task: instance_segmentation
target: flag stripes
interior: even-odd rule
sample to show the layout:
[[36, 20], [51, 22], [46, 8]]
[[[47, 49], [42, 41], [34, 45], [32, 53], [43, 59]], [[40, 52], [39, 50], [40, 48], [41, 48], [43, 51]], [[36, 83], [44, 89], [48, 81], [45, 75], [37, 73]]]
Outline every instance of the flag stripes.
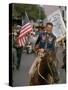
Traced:
[[27, 37], [26, 34], [32, 31], [32, 27], [30, 23], [29, 22], [27, 23], [21, 27], [21, 30], [19, 35], [17, 39], [18, 39], [18, 43], [20, 47], [25, 45]]

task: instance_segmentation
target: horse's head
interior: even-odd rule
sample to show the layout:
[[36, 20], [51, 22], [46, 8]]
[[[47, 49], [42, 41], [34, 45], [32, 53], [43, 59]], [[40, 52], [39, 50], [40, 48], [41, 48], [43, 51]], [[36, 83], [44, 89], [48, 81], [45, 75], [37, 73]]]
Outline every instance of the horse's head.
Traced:
[[42, 54], [42, 55], [41, 59], [46, 61], [47, 62], [51, 63], [55, 60], [56, 56], [54, 52], [45, 50]]
[[[49, 65], [52, 65], [53, 59], [54, 61], [54, 56], [55, 56], [53, 52], [50, 52], [46, 50], [43, 52], [42, 53], [43, 57], [42, 55], [41, 60], [39, 64], [39, 69], [38, 70], [40, 74], [38, 74], [42, 76], [40, 76], [42, 80], [44, 76], [45, 79], [42, 81], [45, 82], [47, 81], [49, 83], [53, 83], [53, 79], [51, 71]], [[52, 78], [52, 79], [51, 80], [51, 78]]]

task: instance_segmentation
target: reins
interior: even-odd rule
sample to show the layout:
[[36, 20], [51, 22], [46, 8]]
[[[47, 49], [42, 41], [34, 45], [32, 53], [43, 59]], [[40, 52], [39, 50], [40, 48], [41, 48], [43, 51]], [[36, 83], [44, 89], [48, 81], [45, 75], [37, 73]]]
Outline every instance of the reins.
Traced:
[[[46, 78], [43, 77], [45, 76], [42, 76], [39, 70], [40, 66], [40, 62], [38, 65], [38, 75], [49, 84], [49, 83]], [[47, 63], [51, 73], [52, 77], [53, 77], [53, 73], [51, 68], [49, 64], [50, 63]]]

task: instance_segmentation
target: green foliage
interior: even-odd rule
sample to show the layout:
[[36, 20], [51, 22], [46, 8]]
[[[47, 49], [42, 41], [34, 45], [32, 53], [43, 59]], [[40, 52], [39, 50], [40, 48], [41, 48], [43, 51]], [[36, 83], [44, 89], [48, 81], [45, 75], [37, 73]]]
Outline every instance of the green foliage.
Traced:
[[36, 21], [38, 19], [42, 19], [42, 20], [47, 17], [46, 16], [44, 13], [43, 9], [38, 5], [24, 4], [13, 4], [12, 7], [12, 16], [16, 17], [17, 18], [21, 18], [25, 16], [25, 10], [27, 12], [29, 19], [32, 19]]

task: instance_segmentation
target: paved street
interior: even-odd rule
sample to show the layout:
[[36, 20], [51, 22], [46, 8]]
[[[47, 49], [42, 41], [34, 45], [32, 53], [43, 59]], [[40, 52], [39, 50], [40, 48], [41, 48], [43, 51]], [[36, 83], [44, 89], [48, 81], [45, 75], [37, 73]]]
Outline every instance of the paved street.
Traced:
[[[29, 80], [28, 73], [30, 68], [32, 64], [35, 59], [35, 55], [34, 54], [30, 54], [22, 53], [21, 61], [20, 70], [14, 70], [13, 75], [13, 86], [26, 86], [30, 85], [28, 84]], [[59, 83], [65, 83], [66, 82], [66, 78], [65, 75], [66, 77], [64, 69], [61, 69], [62, 64], [63, 64], [62, 60], [63, 56], [62, 54], [63, 48], [62, 47], [58, 47], [57, 50], [57, 56], [59, 63], [59, 73], [60, 79]]]
[[29, 54], [23, 53], [21, 59], [20, 70], [18, 71], [19, 70], [15, 70], [13, 73], [13, 82], [14, 80], [13, 85], [16, 86], [21, 86], [28, 85], [28, 73], [30, 68], [32, 64], [35, 59], [35, 55], [33, 54]]

